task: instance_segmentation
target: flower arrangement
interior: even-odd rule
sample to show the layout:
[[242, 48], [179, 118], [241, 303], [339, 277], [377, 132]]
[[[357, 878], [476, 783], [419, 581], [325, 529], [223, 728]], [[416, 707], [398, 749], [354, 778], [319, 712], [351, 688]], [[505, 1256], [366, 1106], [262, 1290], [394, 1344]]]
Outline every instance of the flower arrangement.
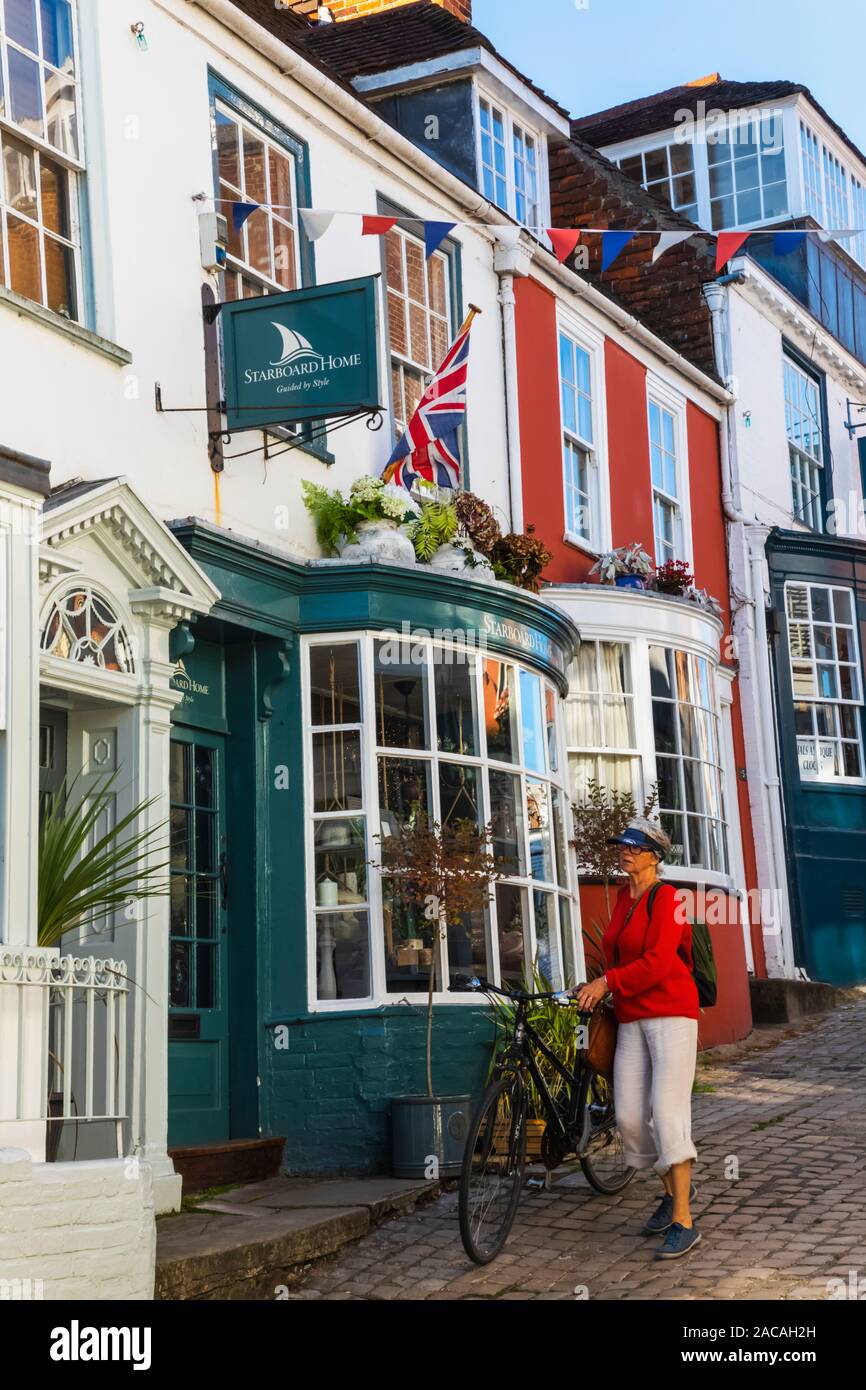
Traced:
[[690, 571], [687, 563], [679, 560], [668, 560], [663, 565], [656, 567], [653, 579], [653, 586], [657, 592], [678, 596], [684, 596], [694, 583], [694, 576]]
[[302, 481], [304, 505], [314, 521], [317, 539], [327, 554], [338, 554], [341, 545], [356, 538], [358, 526], [365, 521], [389, 521], [397, 525], [413, 521], [419, 511], [408, 492], [365, 474], [353, 482], [346, 500], [339, 490], [331, 490], [307, 480]]
[[460, 492], [455, 500], [455, 509], [461, 531], [474, 548], [492, 567], [496, 578], [533, 592], [538, 592], [543, 571], [553, 557], [543, 542], [535, 536], [535, 527], [529, 524], [525, 533], [503, 533], [488, 503], [471, 492]]
[[458, 530], [458, 520], [455, 505], [449, 502], [431, 502], [423, 504], [419, 517], [411, 524], [409, 533], [415, 549], [416, 556], [420, 562], [429, 562], [440, 547], [451, 542]]
[[645, 581], [652, 575], [654, 568], [653, 560], [637, 541], [628, 545], [616, 548], [600, 556], [590, 571], [590, 574], [598, 574], [602, 583], [613, 584], [622, 576], [634, 576]]

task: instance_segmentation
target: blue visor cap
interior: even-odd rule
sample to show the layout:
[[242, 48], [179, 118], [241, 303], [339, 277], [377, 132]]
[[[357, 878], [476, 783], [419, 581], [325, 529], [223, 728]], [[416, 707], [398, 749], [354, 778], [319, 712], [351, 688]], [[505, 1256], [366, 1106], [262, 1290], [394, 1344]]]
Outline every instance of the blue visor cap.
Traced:
[[608, 839], [606, 843], [635, 848], [650, 850], [663, 858], [663, 852], [661, 846], [642, 831], [635, 829], [627, 829], [619, 835]]

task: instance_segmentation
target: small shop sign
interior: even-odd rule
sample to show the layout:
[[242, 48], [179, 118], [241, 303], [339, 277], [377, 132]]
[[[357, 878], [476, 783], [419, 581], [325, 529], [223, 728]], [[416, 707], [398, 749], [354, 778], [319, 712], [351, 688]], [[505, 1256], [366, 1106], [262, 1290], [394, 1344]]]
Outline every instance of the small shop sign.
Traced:
[[225, 398], [228, 430], [235, 431], [350, 415], [379, 409], [376, 315], [376, 277], [372, 276], [227, 303], [222, 306]]

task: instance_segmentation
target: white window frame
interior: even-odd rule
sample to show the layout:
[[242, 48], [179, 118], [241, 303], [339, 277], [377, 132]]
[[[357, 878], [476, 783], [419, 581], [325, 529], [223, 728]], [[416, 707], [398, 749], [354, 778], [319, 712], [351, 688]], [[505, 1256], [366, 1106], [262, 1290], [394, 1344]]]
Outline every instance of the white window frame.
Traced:
[[848, 174], [847, 167], [831, 147], [826, 142], [822, 142], [822, 164], [824, 199], [828, 227], [839, 230], [848, 226]]
[[[604, 336], [560, 309], [557, 315], [557, 372], [560, 421], [562, 487], [563, 491], [564, 541], [590, 554], [597, 555], [611, 546], [611, 514], [607, 427]], [[579, 433], [566, 429], [563, 408], [563, 387], [560, 357], [560, 336], [564, 336], [589, 356], [593, 441], [584, 440]], [[565, 442], [567, 437], [588, 454], [590, 486], [591, 522], [589, 539], [570, 529], [569, 522], [568, 487], [565, 469]]]
[[[727, 123], [728, 142], [709, 140], [712, 145], [724, 145], [731, 153], [728, 161], [720, 161], [712, 165], [709, 158], [709, 144], [704, 145], [705, 151], [708, 207], [707, 228], [715, 232], [734, 226], [738, 228], [756, 228], [782, 217], [790, 216], [792, 201], [791, 161], [788, 150], [790, 134], [783, 111], [763, 107], [744, 109], [750, 113], [748, 122], [753, 134], [757, 132], [758, 190], [761, 211], [759, 217], [750, 221], [741, 220], [737, 214], [736, 161], [733, 153], [739, 142], [739, 130], [748, 123], [742, 119], [744, 111], [731, 111]], [[782, 136], [782, 152], [786, 205], [784, 209], [770, 213], [765, 211], [765, 190], [764, 173], [760, 151], [760, 137], [765, 115], [773, 118]], [[732, 167], [732, 193], [713, 197], [710, 184], [710, 168], [721, 166], [726, 162]], [[713, 226], [713, 205], [728, 196], [734, 199], [735, 223], [723, 223], [718, 227]], [[773, 188], [776, 182], [765, 185]], [[744, 193], [751, 190], [740, 190]]]
[[[681, 560], [693, 567], [693, 547], [691, 522], [687, 419], [687, 399], [658, 377], [647, 373], [647, 456], [653, 519], [653, 552], [658, 564], [669, 558]], [[674, 440], [676, 452], [677, 496], [672, 496], [654, 485], [652, 474], [652, 449], [650, 408], [653, 404], [672, 415], [674, 426]], [[673, 503], [678, 509], [679, 535], [679, 549], [671, 556], [660, 556], [658, 551], [655, 518], [656, 495], [667, 504]]]
[[[700, 212], [700, 198], [699, 177], [695, 153], [695, 144], [691, 141], [679, 141], [671, 139], [646, 146], [631, 153], [620, 154], [616, 158], [615, 162], [620, 169], [625, 159], [640, 159], [641, 163], [642, 177], [640, 181], [643, 188], [664, 199], [672, 209], [681, 212], [683, 216], [688, 216], [688, 209], [694, 206], [696, 222]], [[667, 172], [666, 179], [648, 179], [646, 169], [647, 156], [664, 150], [666, 156]], [[685, 177], [690, 173], [694, 182], [694, 199], [689, 203], [674, 203], [674, 179]], [[690, 150], [692, 163], [690, 170], [676, 171], [672, 170], [671, 149], [678, 146], [684, 146]], [[667, 194], [660, 191], [665, 182], [667, 186]]]
[[[427, 749], [380, 748], [375, 737], [374, 643], [396, 639], [396, 634], [368, 629], [319, 633], [300, 638], [304, 769], [308, 1010], [312, 1013], [356, 1011], [400, 1002], [405, 998], [405, 991], [387, 994], [383, 926], [381, 873], [374, 867], [368, 874], [368, 895], [365, 909], [353, 904], [353, 910], [367, 910], [370, 943], [371, 994], [367, 998], [321, 1000], [317, 998], [316, 951], [316, 916], [335, 910], [315, 904], [314, 827], [321, 820], [365, 816], [368, 856], [371, 860], [379, 860], [375, 836], [382, 832], [378, 802], [378, 756], [410, 757], [437, 767], [439, 761], [464, 764], [479, 769], [479, 784], [486, 820], [490, 811], [490, 769], [510, 773], [518, 778], [523, 807], [524, 873], [509, 875], [505, 881], [523, 891], [525, 905], [524, 948], [528, 965], [535, 957], [537, 944], [533, 890], [541, 891], [553, 899], [557, 914], [556, 931], [551, 936], [551, 955], [560, 974], [565, 968], [559, 899], [566, 899], [569, 914], [568, 950], [578, 966], [583, 960], [579, 933], [580, 914], [575, 882], [573, 855], [568, 844], [572, 832], [566, 755], [560, 693], [554, 689], [559, 770], [550, 769], [545, 738], [545, 771], [540, 773], [526, 767], [521, 714], [520, 670], [528, 671], [540, 680], [542, 694], [553, 683], [527, 663], [492, 649], [478, 650], [475, 675], [477, 695], [479, 755], [442, 755], [435, 747], [434, 698], [427, 700]], [[313, 733], [332, 726], [313, 726], [309, 653], [313, 647], [360, 643], [361, 726], [363, 811], [313, 813]], [[519, 762], [511, 763], [488, 758], [483, 724], [483, 665], [485, 659], [506, 661], [515, 670], [515, 727]], [[541, 780], [551, 789], [551, 855], [555, 873], [557, 867], [552, 791], [559, 790], [563, 811], [566, 880], [552, 883], [531, 877], [529, 827], [525, 816], [527, 780]], [[458, 659], [466, 659], [467, 645], [431, 638], [410, 638], [412, 648], [424, 647], [428, 683], [432, 695], [435, 668], [433, 647], [453, 651]], [[492, 890], [487, 912], [487, 952], [494, 981], [499, 979], [498, 925], [495, 892]], [[447, 990], [435, 990], [434, 1002], [462, 1006], [478, 1001]], [[440, 820], [439, 779], [431, 774], [431, 820]], [[447, 978], [447, 941], [442, 946], [445, 977]], [[417, 995], [419, 1003], [426, 998], [426, 991]]]
[[[258, 201], [249, 196], [245, 187], [245, 173], [242, 137], [244, 131], [290, 163], [293, 205], [289, 216], [283, 210], [273, 214], [269, 207], [252, 215], [256, 217], [267, 216], [270, 256], [275, 263], [274, 222], [288, 226], [293, 233], [295, 285], [297, 289], [303, 286], [303, 280], [300, 250], [300, 228], [298, 174], [298, 163], [293, 151], [271, 137], [263, 127], [243, 116], [234, 106], [217, 96], [214, 103], [214, 109], [238, 127], [241, 133], [239, 156], [240, 189], [235, 190], [226, 183], [226, 188], [232, 192], [236, 191], [240, 199], [252, 202]], [[259, 286], [264, 293], [286, 294], [286, 287], [277, 280], [227, 251], [225, 273], [237, 275]], [[215, 179], [217, 200], [225, 197], [222, 177], [218, 168]], [[270, 159], [265, 164], [266, 192], [270, 203], [271, 183]], [[249, 247], [249, 218], [240, 231], [243, 246]], [[218, 203], [230, 220], [233, 210], [225, 203]]]
[[[857, 740], [844, 739], [841, 734], [838, 713], [834, 714], [835, 732], [831, 735], [812, 734], [806, 735], [794, 732], [795, 743], [809, 737], [817, 746], [821, 741], [832, 742], [841, 755], [841, 745], [846, 742], [858, 745], [862, 775], [857, 777], [845, 776], [823, 777], [818, 771], [814, 775], [805, 773], [799, 766], [799, 751], [797, 757], [800, 781], [810, 785], [834, 788], [845, 785], [866, 786], [866, 760], [863, 736], [863, 713], [864, 701], [863, 676], [858, 627], [855, 590], [850, 586], [789, 578], [784, 585], [785, 613], [789, 676], [791, 682], [792, 708], [798, 704], [831, 706], [835, 711], [842, 706], [856, 710]], [[813, 640], [811, 657], [795, 657], [791, 642], [791, 623], [807, 626], [812, 634], [814, 627], [829, 627], [833, 634], [834, 657], [822, 663], [833, 666], [837, 674], [837, 689], [839, 666], [836, 632], [840, 627], [849, 633], [854, 656], [853, 675], [857, 698], [818, 696], [799, 698], [794, 687], [794, 661], [807, 662], [817, 669], [819, 663]], [[788, 593], [794, 588], [808, 591], [809, 616], [805, 620], [791, 617], [788, 611]], [[831, 617], [829, 621], [813, 618], [812, 593], [814, 589], [825, 589], [830, 593]], [[852, 619], [852, 624], [841, 623], [835, 618], [832, 596], [836, 592], [847, 593]], [[813, 729], [817, 730], [816, 717], [813, 713]]]
[[393, 386], [391, 374], [395, 364], [399, 367], [404, 416], [410, 416], [406, 409], [405, 370], [421, 376], [423, 389], [428, 385], [440, 364], [431, 358], [431, 366], [421, 364], [411, 356], [412, 340], [408, 305], [418, 302], [410, 299], [408, 292], [408, 276], [406, 254], [406, 244], [412, 242], [420, 249], [424, 263], [424, 282], [425, 302], [423, 306], [428, 323], [431, 315], [427, 260], [442, 262], [445, 283], [446, 323], [446, 337], [449, 344], [453, 343], [455, 332], [452, 303], [452, 258], [440, 250], [436, 250], [430, 258], [424, 258], [424, 241], [399, 225], [391, 229], [386, 236], [399, 238], [401, 246], [402, 270], [405, 293], [399, 295], [404, 304], [404, 325], [407, 353], [399, 353], [392, 340], [390, 330], [390, 288], [387, 278], [387, 261], [385, 261], [382, 279], [382, 290], [384, 297], [385, 327], [387, 344], [388, 390], [393, 436], [395, 440], [409, 422], [408, 418], [399, 421], [393, 398]]
[[7, 212], [37, 230], [40, 250], [40, 279], [41, 299], [31, 301], [62, 318], [67, 317], [48, 306], [47, 274], [43, 245], [45, 239], [53, 240], [71, 251], [73, 287], [76, 313], [68, 315], [69, 321], [85, 325], [87, 320], [83, 266], [81, 195], [86, 166], [84, 161], [85, 139], [79, 31], [78, 0], [71, 0], [71, 27], [73, 51], [74, 77], [62, 73], [43, 57], [41, 6], [35, 5], [39, 58], [15, 41], [4, 29], [0, 38], [0, 82], [8, 109], [11, 95], [8, 62], [9, 49], [37, 62], [39, 68], [41, 97], [47, 133], [44, 75], [46, 70], [62, 74], [64, 83], [74, 88], [78, 154], [74, 156], [51, 145], [47, 137], [40, 137], [14, 122], [9, 114], [0, 114], [0, 131], [32, 149], [39, 158], [45, 157], [64, 168], [68, 179], [69, 219], [69, 236], [65, 237], [49, 229], [43, 218], [41, 178], [36, 174], [37, 220], [17, 209], [11, 209], [5, 200], [5, 171], [0, 167], [0, 244], [4, 269], [0, 284], [5, 286], [11, 275]]
[[[538, 223], [521, 223], [542, 236], [550, 220], [550, 206], [546, 134], [529, 120], [516, 112], [480, 84], [475, 83], [474, 114], [476, 137], [476, 169], [478, 190], [485, 198], [484, 177], [485, 165], [482, 156], [481, 101], [502, 115], [505, 135], [505, 161], [506, 205], [502, 210], [518, 221], [514, 132], [516, 128], [524, 137], [528, 135], [535, 141], [537, 161], [537, 197]], [[498, 206], [494, 197], [488, 200]]]
[[[671, 865], [668, 876], [681, 882], [731, 890], [734, 886], [733, 868], [737, 861], [734, 840], [738, 824], [732, 811], [736, 790], [733, 765], [729, 763], [724, 739], [723, 708], [726, 695], [730, 700], [729, 682], [721, 680], [725, 669], [720, 667], [717, 654], [670, 623], [665, 615], [658, 613], [659, 630], [648, 636], [645, 625], [639, 630], [634, 619], [581, 622], [581, 634], [585, 641], [616, 643], [628, 647], [633, 702], [636, 765], [634, 795], [636, 805], [641, 811], [646, 794], [658, 780], [649, 657], [649, 647], [658, 646], [706, 659], [710, 668], [714, 692], [718, 764], [721, 770], [722, 820], [726, 842], [727, 873], [699, 866]], [[606, 756], [626, 756], [630, 750], [580, 748], [567, 744], [567, 755], [597, 756], [601, 761]], [[647, 603], [645, 598], [633, 602]]]
[[803, 199], [803, 212], [812, 216], [823, 226], [824, 220], [823, 170], [821, 152], [821, 141], [801, 115], [799, 122]]
[[[599, 707], [603, 741], [597, 746], [569, 742], [565, 748], [569, 761], [574, 757], [595, 760], [597, 774], [600, 763], [609, 758], [628, 758], [631, 763], [632, 796], [638, 809], [642, 810], [645, 798], [644, 759], [638, 735], [638, 712], [639, 696], [636, 688], [638, 680], [634, 667], [635, 655], [635, 643], [628, 638], [605, 636], [600, 638], [594, 631], [592, 635], [582, 634], [583, 645], [592, 645], [595, 651], [596, 677], [596, 691], [585, 691], [575, 684], [577, 662], [573, 663], [569, 673], [569, 693], [566, 699], [566, 705], [579, 702], [577, 697], [594, 698]], [[605, 731], [604, 708], [605, 696], [600, 683], [600, 646], [613, 644], [622, 647], [626, 654], [629, 689], [624, 692], [624, 698], [630, 706], [630, 722], [634, 737], [633, 746], [621, 746], [606, 742], [604, 737]]]
[[[789, 353], [783, 351], [783, 397], [786, 419], [786, 439], [788, 446], [792, 515], [793, 522], [820, 534], [825, 532], [821, 479], [824, 475], [826, 444], [824, 436], [822, 406], [822, 388], [819, 380], [805, 371]], [[811, 453], [792, 437], [788, 421], [789, 410], [788, 373], [805, 382], [807, 387], [816, 393], [818, 404], [817, 427], [821, 450], [820, 458]], [[801, 494], [806, 486], [802, 476], [803, 470], [808, 474], [810, 499], [805, 516], [796, 506], [798, 490]], [[793, 455], [796, 455], [801, 474], [795, 480]]]

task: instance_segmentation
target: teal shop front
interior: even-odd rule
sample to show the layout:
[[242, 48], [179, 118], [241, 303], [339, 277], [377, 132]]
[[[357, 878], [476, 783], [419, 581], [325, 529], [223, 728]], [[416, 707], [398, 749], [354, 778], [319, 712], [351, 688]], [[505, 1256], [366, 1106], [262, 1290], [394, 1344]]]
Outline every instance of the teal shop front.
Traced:
[[[175, 862], [177, 921], [189, 928], [173, 935], [172, 949], [193, 968], [173, 979], [169, 1133], [174, 1144], [263, 1135], [285, 1137], [285, 1169], [296, 1172], [377, 1171], [390, 1164], [390, 1100], [424, 1091], [424, 1041], [429, 970], [436, 970], [433, 1082], [440, 1093], [481, 1089], [495, 1032], [489, 1009], [449, 988], [455, 976], [476, 973], [515, 982], [533, 959], [555, 982], [576, 976], [579, 926], [570, 857], [562, 704], [577, 633], [565, 615], [511, 586], [471, 582], [429, 570], [336, 562], [300, 563], [196, 521], [172, 528], [223, 595], [209, 618], [175, 635], [189, 689], [177, 712], [172, 802], [180, 843], [192, 846], [189, 862]], [[491, 824], [502, 873], [486, 913], [467, 918], [437, 950], [426, 921], [413, 913], [375, 866], [378, 838], [422, 812], [432, 820], [469, 819]], [[193, 888], [203, 888], [203, 933]]]
[[775, 530], [766, 541], [772, 596], [772, 641], [788, 856], [789, 889], [794, 923], [796, 964], [804, 967], [810, 979], [846, 986], [866, 983], [866, 765], [864, 761], [864, 690], [863, 645], [866, 634], [866, 546], [855, 540]]

